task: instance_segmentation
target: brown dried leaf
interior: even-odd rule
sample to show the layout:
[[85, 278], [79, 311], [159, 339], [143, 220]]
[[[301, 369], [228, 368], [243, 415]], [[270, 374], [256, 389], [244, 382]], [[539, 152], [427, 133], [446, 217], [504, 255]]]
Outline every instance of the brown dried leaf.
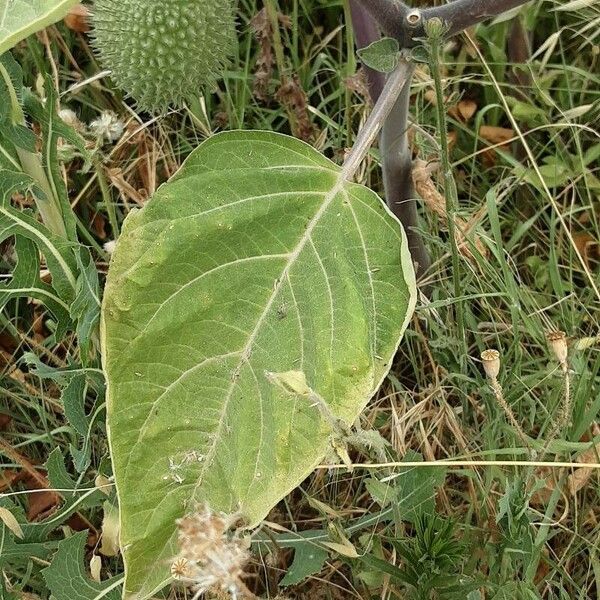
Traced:
[[[263, 101], [267, 101], [270, 97], [269, 85], [273, 75], [275, 60], [273, 49], [273, 30], [266, 10], [264, 7], [251, 19], [250, 24], [259, 45], [259, 51], [257, 57], [255, 68], [254, 83], [253, 89], [255, 97]], [[291, 19], [287, 16], [279, 13], [278, 16], [279, 23], [285, 28], [291, 28], [292, 24]]]
[[[567, 484], [568, 489], [571, 494], [574, 494], [582, 489], [589, 481], [594, 470], [595, 469], [583, 467], [573, 471], [568, 477]], [[600, 462], [600, 442], [582, 454], [577, 458], [577, 462], [585, 464], [586, 463], [596, 463]], [[592, 431], [594, 438], [600, 434], [600, 427], [596, 424], [594, 424]]]
[[515, 133], [513, 129], [493, 126], [482, 125], [479, 130], [479, 136], [492, 144], [505, 144], [515, 136]]
[[103, 214], [98, 212], [94, 216], [92, 220], [92, 228], [97, 237], [102, 240], [106, 239], [107, 236], [106, 231], [106, 220]]
[[448, 109], [448, 114], [457, 120], [465, 122], [469, 121], [477, 111], [477, 104], [472, 100], [467, 99], [463, 99], [458, 102], [455, 106], [453, 106]]
[[[32, 521], [38, 518], [41, 518], [50, 513], [57, 507], [60, 502], [59, 496], [55, 493], [48, 490], [43, 490], [28, 495], [28, 504], [27, 517], [28, 521]], [[32, 488], [36, 490], [40, 488], [36, 486]]]
[[291, 78], [286, 81], [279, 89], [276, 94], [276, 98], [294, 117], [292, 124], [292, 132], [294, 136], [304, 141], [309, 141], [315, 136], [315, 128], [310, 119], [308, 108], [307, 96], [300, 84], [299, 79], [295, 73]]
[[79, 33], [85, 33], [90, 31], [90, 12], [89, 7], [81, 4], [77, 4], [71, 8], [64, 18], [65, 25], [70, 29]]
[[600, 260], [600, 242], [587, 232], [580, 232], [573, 235], [573, 240], [577, 248], [588, 268], [593, 268], [591, 263], [596, 262]]
[[[448, 217], [446, 209], [446, 201], [442, 194], [438, 191], [434, 183], [431, 178], [431, 174], [439, 167], [436, 163], [426, 163], [425, 161], [417, 159], [413, 164], [412, 176], [415, 189], [429, 209], [441, 218], [447, 222]], [[479, 221], [485, 210], [482, 208], [467, 221], [459, 217], [454, 217], [456, 242], [460, 252], [467, 258], [473, 260], [473, 255], [469, 248], [467, 237]], [[482, 255], [487, 256], [487, 248], [481, 241], [477, 235], [473, 235], [473, 242], [478, 250]]]

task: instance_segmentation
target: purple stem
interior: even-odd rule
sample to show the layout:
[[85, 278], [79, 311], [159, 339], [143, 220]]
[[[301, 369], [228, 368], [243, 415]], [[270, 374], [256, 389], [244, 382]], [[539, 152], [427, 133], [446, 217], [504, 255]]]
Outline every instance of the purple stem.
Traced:
[[[369, 45], [381, 37], [379, 26], [365, 7], [362, 0], [350, 0], [350, 9], [353, 27], [357, 48], [360, 49]], [[381, 94], [385, 83], [385, 75], [366, 66], [363, 66], [367, 78], [367, 82], [372, 102], [375, 103]]]

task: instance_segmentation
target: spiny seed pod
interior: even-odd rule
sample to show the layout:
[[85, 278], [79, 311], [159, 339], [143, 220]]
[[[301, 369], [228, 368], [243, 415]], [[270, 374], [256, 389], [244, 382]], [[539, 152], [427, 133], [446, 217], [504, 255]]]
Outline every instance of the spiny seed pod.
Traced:
[[233, 0], [96, 0], [93, 13], [94, 44], [105, 67], [111, 70], [113, 81], [136, 100], [140, 109], [161, 111], [172, 105], [179, 107], [198, 94], [198, 90], [205, 84], [212, 84], [228, 62], [235, 39], [235, 18]]

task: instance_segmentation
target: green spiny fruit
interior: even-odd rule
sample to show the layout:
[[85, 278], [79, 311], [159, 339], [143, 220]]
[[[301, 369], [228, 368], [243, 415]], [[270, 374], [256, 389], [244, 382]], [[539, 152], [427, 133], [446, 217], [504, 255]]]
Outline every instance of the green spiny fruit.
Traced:
[[130, 94], [138, 103], [139, 108], [154, 111], [163, 111], [169, 105], [182, 106], [184, 102], [197, 95], [200, 87], [207, 83], [212, 84], [228, 62], [235, 38], [235, 20], [233, 0], [96, 0], [93, 14], [95, 46], [104, 65], [112, 71], [112, 77], [116, 84]]

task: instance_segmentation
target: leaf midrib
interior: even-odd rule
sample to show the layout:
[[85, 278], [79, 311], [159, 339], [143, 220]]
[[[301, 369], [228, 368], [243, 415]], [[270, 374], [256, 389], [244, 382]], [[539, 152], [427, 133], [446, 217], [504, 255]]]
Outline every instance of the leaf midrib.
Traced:
[[230, 401], [236, 386], [240, 371], [249, 358], [255, 341], [291, 269], [302, 252], [305, 246], [310, 239], [313, 231], [339, 192], [343, 190], [344, 180], [343, 172], [340, 171], [333, 187], [325, 197], [321, 206], [307, 226], [295, 249], [290, 254], [264, 309], [258, 319], [254, 328], [241, 352], [240, 360], [234, 370], [229, 387], [225, 396], [218, 424], [210, 447], [207, 452], [204, 464], [191, 497], [195, 496], [207, 470], [212, 464], [224, 425]]

